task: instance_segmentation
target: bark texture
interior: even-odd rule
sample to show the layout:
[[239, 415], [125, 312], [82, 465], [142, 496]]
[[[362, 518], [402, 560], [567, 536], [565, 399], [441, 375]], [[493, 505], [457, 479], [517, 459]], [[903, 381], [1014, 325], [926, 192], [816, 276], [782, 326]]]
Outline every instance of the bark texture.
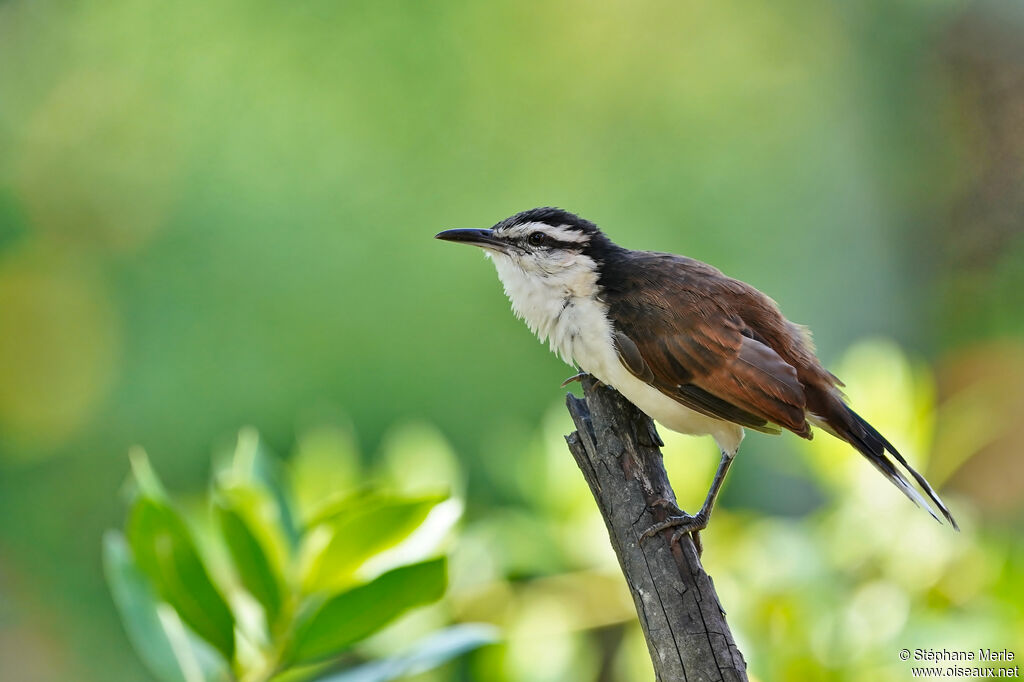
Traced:
[[586, 376], [583, 380], [584, 399], [567, 396], [567, 405], [577, 430], [565, 438], [594, 495], [633, 598], [659, 682], [747, 681], [745, 660], [735, 644], [710, 576], [704, 571], [693, 543], [688, 538], [670, 548], [671, 529], [640, 542], [642, 532], [668, 514], [656, 501], [676, 502], [663, 465], [659, 439], [652, 421], [618, 393]]

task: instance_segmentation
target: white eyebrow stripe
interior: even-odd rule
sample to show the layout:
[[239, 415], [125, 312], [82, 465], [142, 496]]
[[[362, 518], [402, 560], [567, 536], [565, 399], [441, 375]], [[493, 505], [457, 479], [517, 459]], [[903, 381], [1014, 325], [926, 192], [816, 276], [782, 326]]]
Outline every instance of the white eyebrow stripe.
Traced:
[[563, 226], [557, 227], [550, 227], [545, 230], [549, 236], [558, 241], [578, 243], [584, 243], [589, 241], [588, 235], [578, 230]]
[[526, 237], [531, 233], [537, 231], [543, 232], [556, 241], [570, 243], [585, 243], [589, 241], [589, 236], [585, 233], [567, 226], [553, 226], [537, 222], [531, 222], [518, 225], [508, 229], [506, 233], [511, 237]]

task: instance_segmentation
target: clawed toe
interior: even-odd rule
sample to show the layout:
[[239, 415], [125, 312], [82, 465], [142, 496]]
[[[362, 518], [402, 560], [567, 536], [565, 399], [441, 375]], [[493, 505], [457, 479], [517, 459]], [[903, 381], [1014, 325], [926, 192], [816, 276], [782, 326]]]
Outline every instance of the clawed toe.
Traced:
[[564, 388], [575, 382], [582, 382], [582, 379], [588, 376], [587, 372], [580, 371], [576, 374], [568, 378], [561, 383], [560, 387]]
[[676, 542], [684, 535], [700, 531], [706, 528], [707, 524], [707, 519], [698, 515], [694, 516], [684, 513], [679, 515], [670, 516], [663, 521], [657, 523], [645, 530], [640, 539], [645, 539], [653, 536], [669, 528], [675, 528], [671, 541]]
[[690, 535], [699, 556], [702, 552], [702, 544], [699, 532], [708, 526], [708, 516], [701, 513], [690, 515], [680, 511], [675, 505], [666, 500], [657, 500], [651, 506], [663, 506], [667, 508], [674, 508], [679, 513], [671, 515], [664, 520], [653, 525], [646, 529], [641, 536], [642, 541], [670, 528], [675, 529], [669, 542], [670, 546], [679, 543], [685, 535]]
[[[592, 376], [587, 372], [581, 371], [576, 374], [568, 378], [561, 383], [560, 387], [564, 388], [575, 382], [581, 382], [585, 377]], [[600, 388], [606, 385], [600, 381], [595, 379], [595, 388]]]
[[[701, 531], [695, 530], [689, 533], [692, 542], [695, 548], [698, 557], [702, 556], [703, 550], [703, 546], [701, 536]], [[671, 542], [677, 543], [682, 539], [682, 535], [678, 532], [673, 535]]]

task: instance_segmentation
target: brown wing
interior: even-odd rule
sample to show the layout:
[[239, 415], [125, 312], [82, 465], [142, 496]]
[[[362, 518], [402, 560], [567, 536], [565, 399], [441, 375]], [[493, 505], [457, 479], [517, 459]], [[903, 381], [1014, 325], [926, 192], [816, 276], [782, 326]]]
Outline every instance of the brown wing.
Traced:
[[[805, 418], [805, 395], [797, 370], [767, 343], [765, 334], [748, 324], [740, 313], [750, 291], [768, 300], [751, 288], [740, 292], [735, 286], [742, 285], [699, 261], [662, 254], [646, 254], [647, 262], [631, 264], [647, 280], [604, 292], [616, 329], [615, 340], [620, 359], [630, 372], [691, 409], [756, 430], [778, 432], [777, 424], [807, 438], [811, 434]], [[786, 320], [778, 315], [781, 325]]]
[[705, 414], [764, 431], [777, 424], [810, 439], [805, 413], [813, 414], [818, 425], [854, 446], [897, 487], [937, 518], [929, 503], [915, 490], [886, 454], [890, 454], [912, 477], [955, 529], [957, 525], [952, 514], [923, 476], [913, 469], [895, 447], [844, 402], [839, 379], [824, 369], [816, 357], [807, 330], [786, 320], [771, 299], [745, 283], [727, 277], [702, 262], [668, 254], [630, 252], [629, 260], [613, 261], [611, 275], [603, 280], [603, 294], [616, 327], [614, 339], [622, 362], [632, 373], [683, 404]]

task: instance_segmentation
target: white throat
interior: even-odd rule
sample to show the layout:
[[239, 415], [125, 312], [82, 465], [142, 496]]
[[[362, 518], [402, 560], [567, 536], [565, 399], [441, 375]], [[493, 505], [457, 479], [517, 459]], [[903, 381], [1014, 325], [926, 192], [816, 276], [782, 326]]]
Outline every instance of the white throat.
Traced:
[[567, 363], [583, 366], [598, 347], [611, 348], [612, 340], [611, 327], [607, 315], [607, 307], [598, 298], [598, 291], [596, 265], [592, 259], [582, 254], [575, 254], [558, 263], [528, 261], [496, 252], [487, 252], [493, 261], [515, 314], [526, 322], [530, 329], [543, 342], [549, 342], [551, 349]]

